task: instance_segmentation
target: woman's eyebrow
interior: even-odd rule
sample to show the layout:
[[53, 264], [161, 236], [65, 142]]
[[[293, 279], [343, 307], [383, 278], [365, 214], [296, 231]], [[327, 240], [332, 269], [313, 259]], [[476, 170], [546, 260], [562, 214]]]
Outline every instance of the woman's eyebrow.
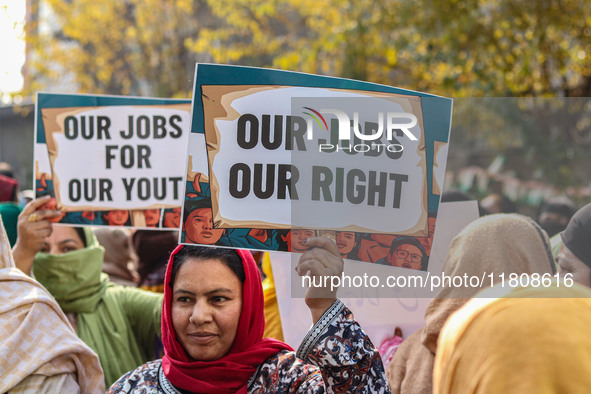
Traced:
[[60, 240], [59, 244], [64, 244], [69, 242], [73, 242], [78, 243], [80, 242], [74, 239], [66, 239], [61, 241]]
[[[225, 288], [217, 288], [204, 293], [205, 297], [206, 296], [217, 293], [233, 293], [233, 291], [229, 289]], [[185, 294], [189, 294], [194, 296], [198, 294], [187, 290], [182, 289], [178, 289], [173, 293], [176, 294], [181, 293]]]
[[174, 291], [174, 294], [183, 293], [185, 294], [196, 295], [196, 293], [186, 290], [182, 289], [177, 289], [179, 290]]
[[219, 288], [212, 290], [205, 293], [205, 295], [210, 295], [216, 293], [233, 293], [233, 291], [229, 289], [225, 288]]

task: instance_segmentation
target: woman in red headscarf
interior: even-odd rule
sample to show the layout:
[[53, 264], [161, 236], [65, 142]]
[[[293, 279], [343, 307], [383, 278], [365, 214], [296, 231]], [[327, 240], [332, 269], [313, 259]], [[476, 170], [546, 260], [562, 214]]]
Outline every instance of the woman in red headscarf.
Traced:
[[[110, 387], [108, 393], [242, 393], [265, 392], [389, 392], [381, 360], [376, 348], [354, 319], [351, 312], [336, 297], [336, 292], [312, 287], [307, 290], [306, 301], [315, 323], [304, 339], [296, 354], [287, 344], [270, 338], [262, 338], [264, 327], [263, 294], [258, 268], [249, 251], [181, 245], [171, 255], [166, 274], [162, 318], [162, 334], [165, 356], [160, 360], [149, 362], [126, 374]], [[302, 255], [296, 268], [299, 275], [341, 275], [343, 263], [335, 243], [330, 238], [309, 238], [307, 243], [312, 248]]]

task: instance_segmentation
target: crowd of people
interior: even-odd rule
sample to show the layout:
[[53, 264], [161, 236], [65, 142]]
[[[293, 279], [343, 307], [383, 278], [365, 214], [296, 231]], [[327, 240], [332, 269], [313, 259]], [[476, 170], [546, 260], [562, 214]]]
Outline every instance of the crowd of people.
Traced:
[[[305, 300], [310, 312], [312, 326], [296, 350], [284, 342], [268, 253], [218, 247], [178, 244], [178, 232], [155, 230], [134, 230], [124, 227], [76, 227], [52, 224], [51, 220], [63, 214], [47, 204], [48, 196], [24, 202], [13, 175], [4, 166], [0, 175], [0, 323], [0, 392], [168, 393], [341, 392], [393, 393], [490, 393], [586, 392], [589, 386], [587, 359], [591, 353], [586, 324], [591, 312], [591, 203], [578, 208], [564, 197], [543, 202], [535, 219], [518, 213], [515, 205], [502, 195], [480, 200], [481, 217], [464, 228], [451, 242], [443, 268], [445, 275], [467, 277], [487, 275], [491, 280], [479, 287], [445, 284], [427, 306], [423, 327], [404, 338], [399, 329], [378, 348], [332, 289], [309, 287]], [[289, 236], [290, 250], [301, 253], [295, 272], [301, 276], [341, 275], [348, 254], [367, 255], [375, 263], [416, 270], [423, 269], [433, 241], [407, 237], [358, 239], [354, 233], [336, 232], [334, 239], [296, 230]], [[510, 275], [552, 278], [551, 282], [526, 287], [507, 285]], [[442, 201], [469, 200], [468, 195], [455, 190], [443, 194]]]

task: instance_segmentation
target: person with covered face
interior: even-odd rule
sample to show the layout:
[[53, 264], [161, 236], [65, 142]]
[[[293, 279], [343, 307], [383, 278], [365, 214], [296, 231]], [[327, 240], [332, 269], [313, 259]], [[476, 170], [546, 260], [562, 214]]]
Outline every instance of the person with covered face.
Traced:
[[550, 251], [549, 241], [545, 232], [530, 218], [517, 214], [495, 214], [482, 217], [469, 224], [452, 240], [443, 268], [443, 273], [450, 277], [485, 278], [484, 282], [474, 286], [456, 286], [445, 280], [436, 296], [428, 305], [425, 312], [425, 326], [408, 337], [397, 350], [386, 371], [391, 388], [393, 393], [429, 393], [433, 391], [432, 381], [434, 360], [438, 350], [438, 339], [442, 328], [449, 316], [461, 307], [479, 291], [499, 282], [501, 273], [508, 280], [510, 274], [542, 274], [552, 275], [556, 272], [555, 263]]
[[119, 286], [109, 281], [107, 274], [101, 273], [104, 251], [90, 227], [80, 228], [53, 224], [48, 220], [60, 215], [60, 211], [39, 208], [46, 202], [44, 198], [34, 200], [25, 206], [19, 218], [17, 241], [13, 251], [16, 267], [26, 274], [33, 275], [53, 296], [68, 318], [76, 333], [98, 356], [104, 372], [105, 387], [108, 387], [125, 372], [155, 357], [156, 345], [160, 332], [160, 320], [163, 295], [127, 286]]
[[[264, 337], [263, 292], [258, 268], [250, 252], [242, 250], [180, 245], [173, 253], [168, 265], [162, 317], [162, 328], [165, 356], [160, 360], [149, 362], [126, 374], [108, 389], [108, 393], [130, 393], [140, 390], [144, 393], [166, 393], [189, 392], [194, 393], [365, 392], [380, 393], [389, 392], [380, 357], [375, 347], [353, 318], [352, 314], [336, 296], [336, 291], [310, 287], [306, 294], [306, 302], [311, 312], [314, 325], [305, 337], [297, 352], [281, 341]], [[335, 243], [328, 238], [316, 237], [306, 241], [310, 249], [301, 256], [296, 269], [299, 275], [338, 275], [342, 273], [343, 263]]]

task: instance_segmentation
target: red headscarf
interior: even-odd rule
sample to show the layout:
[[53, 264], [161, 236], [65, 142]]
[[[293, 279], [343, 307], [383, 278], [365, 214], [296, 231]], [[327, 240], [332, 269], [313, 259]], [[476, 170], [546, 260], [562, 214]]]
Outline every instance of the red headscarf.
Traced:
[[13, 202], [15, 190], [18, 186], [18, 182], [16, 179], [5, 176], [0, 173], [0, 202]]
[[242, 309], [234, 342], [228, 353], [220, 359], [209, 361], [190, 361], [180, 343], [176, 338], [171, 316], [172, 290], [169, 285], [171, 277], [174, 256], [184, 245], [179, 245], [171, 254], [166, 272], [162, 317], [162, 340], [165, 351], [165, 355], [162, 360], [163, 371], [168, 380], [177, 387], [194, 392], [221, 393], [246, 393], [248, 381], [260, 364], [273, 355], [282, 350], [293, 350], [290, 346], [280, 341], [269, 338], [262, 339], [264, 329], [264, 315], [263, 294], [259, 270], [250, 252], [243, 250], [236, 250], [242, 260], [245, 276], [242, 295]]

